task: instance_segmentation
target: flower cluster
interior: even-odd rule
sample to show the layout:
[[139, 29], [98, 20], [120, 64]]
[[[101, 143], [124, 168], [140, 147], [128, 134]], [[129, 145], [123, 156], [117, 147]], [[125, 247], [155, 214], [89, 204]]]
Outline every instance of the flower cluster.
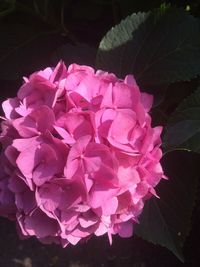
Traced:
[[113, 74], [101, 71], [94, 71], [91, 67], [72, 64], [67, 69], [63, 62], [59, 62], [55, 68], [48, 68], [32, 74], [29, 78], [24, 78], [24, 83], [18, 91], [17, 97], [7, 99], [2, 105], [5, 115], [1, 124], [2, 133], [0, 139], [2, 146], [0, 176], [0, 215], [16, 220], [20, 235], [24, 237], [35, 236], [43, 243], [58, 243], [64, 247], [70, 243], [74, 245], [80, 241], [88, 238], [93, 235], [100, 236], [107, 233], [111, 243], [113, 234], [118, 234], [122, 237], [130, 237], [133, 232], [133, 225], [138, 222], [138, 218], [142, 211], [145, 201], [156, 194], [154, 188], [164, 176], [160, 161], [162, 154], [160, 148], [161, 142], [160, 135], [163, 127], [151, 128], [151, 118], [148, 112], [152, 105], [153, 97], [140, 91], [132, 75], [127, 75], [124, 80], [120, 80]]

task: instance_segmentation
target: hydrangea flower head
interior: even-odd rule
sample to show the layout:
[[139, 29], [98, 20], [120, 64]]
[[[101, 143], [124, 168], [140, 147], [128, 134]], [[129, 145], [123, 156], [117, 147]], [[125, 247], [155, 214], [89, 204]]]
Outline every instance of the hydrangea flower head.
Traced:
[[28, 78], [24, 78], [24, 82], [18, 92], [16, 97], [7, 99], [2, 105], [5, 116], [1, 124], [1, 134], [0, 141], [2, 145], [0, 176], [0, 215], [16, 220], [19, 232], [22, 237], [36, 236], [43, 243], [57, 243], [65, 247], [70, 243], [74, 245], [81, 240], [85, 240], [94, 235], [99, 236], [107, 234], [111, 243], [113, 235], [118, 234], [122, 237], [130, 237], [133, 233], [133, 227], [138, 221], [145, 203], [152, 195], [156, 195], [155, 187], [164, 176], [160, 161], [162, 155], [160, 138], [162, 127], [152, 128], [149, 112], [154, 98], [147, 93], [141, 93], [132, 75], [127, 75], [124, 80], [119, 79], [113, 74], [101, 71], [95, 71], [92, 67], [73, 64], [67, 68], [62, 61], [54, 68], [48, 68], [34, 73]]

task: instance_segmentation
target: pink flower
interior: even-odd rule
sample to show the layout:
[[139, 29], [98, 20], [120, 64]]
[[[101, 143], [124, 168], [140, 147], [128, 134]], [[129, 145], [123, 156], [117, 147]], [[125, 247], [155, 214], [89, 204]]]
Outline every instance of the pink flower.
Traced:
[[90, 67], [73, 64], [66, 68], [63, 62], [59, 62], [55, 68], [50, 68], [34, 73], [28, 78], [24, 78], [24, 83], [19, 90], [17, 96], [4, 101], [2, 105], [5, 115], [4, 120], [1, 124], [1, 133], [0, 140], [2, 145], [0, 183], [0, 215], [16, 220], [20, 234], [25, 237], [36, 236], [42, 243], [53, 243], [60, 244], [64, 247], [71, 243], [75, 245], [81, 240], [85, 240], [94, 235], [98, 236], [107, 234], [111, 243], [113, 234], [118, 234], [122, 237], [130, 237], [133, 233], [133, 225], [139, 221], [139, 217], [147, 200], [152, 196], [156, 196], [155, 187], [164, 176], [160, 161], [162, 154], [160, 147], [162, 127], [151, 128], [151, 118], [148, 112], [152, 107], [153, 97], [145, 93], [141, 93], [132, 75], [127, 75], [124, 80], [120, 80], [113, 74], [101, 71], [95, 71]]

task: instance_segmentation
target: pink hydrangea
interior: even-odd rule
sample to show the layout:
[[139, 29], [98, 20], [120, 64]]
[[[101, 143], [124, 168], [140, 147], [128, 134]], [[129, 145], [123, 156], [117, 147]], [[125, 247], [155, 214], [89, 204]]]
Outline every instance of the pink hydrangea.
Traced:
[[151, 118], [148, 112], [152, 105], [153, 97], [145, 93], [141, 93], [132, 75], [127, 75], [124, 80], [119, 79], [113, 74], [101, 71], [95, 71], [91, 67], [72, 64], [67, 69], [63, 62], [59, 62], [55, 68], [50, 68], [34, 73], [28, 78], [24, 78], [24, 82], [18, 92], [17, 97], [7, 99], [2, 105], [5, 116], [1, 124], [1, 142], [2, 146], [0, 176], [0, 215], [16, 220], [19, 232], [22, 237], [36, 236], [43, 243], [58, 243], [64, 247], [70, 243], [74, 245], [81, 240], [85, 240], [94, 235], [99, 236], [107, 234], [111, 243], [113, 234], [118, 234], [122, 237], [132, 237], [134, 224], [138, 222], [138, 218], [142, 211], [146, 200], [156, 193], [154, 188], [164, 176], [160, 161], [162, 155], [160, 138], [162, 127], [151, 128]]

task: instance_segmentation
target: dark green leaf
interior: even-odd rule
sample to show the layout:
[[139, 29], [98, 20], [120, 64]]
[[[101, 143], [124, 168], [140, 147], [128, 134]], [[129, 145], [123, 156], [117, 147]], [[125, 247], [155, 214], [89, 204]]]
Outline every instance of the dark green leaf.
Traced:
[[193, 17], [181, 9], [173, 8], [164, 8], [162, 12], [154, 11], [146, 13], [139, 13], [129, 16], [119, 24], [110, 30], [102, 40], [99, 47], [96, 62], [96, 67], [113, 72], [117, 75], [122, 78], [127, 74], [133, 74], [141, 88], [153, 92], [154, 88], [162, 90], [164, 86], [172, 82], [189, 80], [200, 73], [200, 24], [198, 19]]
[[171, 117], [166, 128], [164, 139], [164, 146], [166, 150], [183, 149], [200, 153], [200, 86], [196, 91], [181, 103]]
[[165, 170], [165, 174], [169, 177], [169, 181], [162, 181], [157, 189], [160, 199], [153, 198], [145, 204], [145, 208], [140, 218], [140, 224], [135, 227], [136, 234], [144, 239], [153, 243], [158, 244], [167, 248], [170, 250], [182, 261], [184, 260], [181, 248], [190, 229], [190, 221], [195, 201], [195, 196], [197, 187], [198, 175], [198, 169], [200, 162], [199, 155], [192, 154], [188, 152], [175, 151], [167, 154], [163, 159], [163, 165]]

